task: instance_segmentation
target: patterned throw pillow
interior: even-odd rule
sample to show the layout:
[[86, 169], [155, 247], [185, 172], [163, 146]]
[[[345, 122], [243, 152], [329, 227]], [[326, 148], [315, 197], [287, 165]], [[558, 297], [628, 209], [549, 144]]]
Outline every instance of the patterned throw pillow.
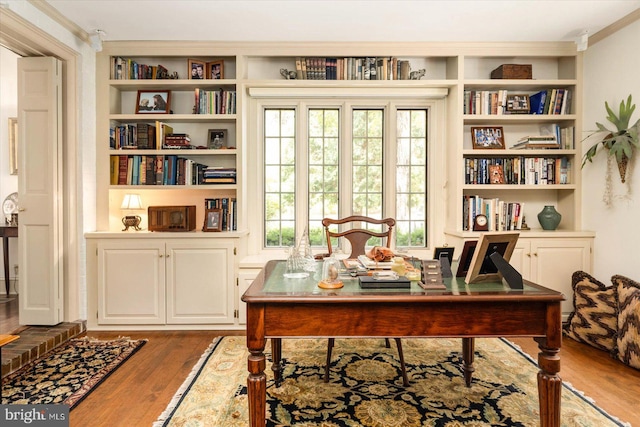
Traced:
[[611, 279], [614, 285], [615, 294], [618, 305], [618, 333], [616, 342], [617, 358], [624, 363], [637, 369], [640, 369], [640, 283], [619, 275], [614, 275]]
[[574, 310], [570, 315], [564, 327], [565, 335], [577, 341], [588, 344], [596, 348], [610, 352], [614, 351], [617, 327], [617, 306], [613, 286], [607, 287], [587, 273], [582, 271], [576, 271], [572, 276]]

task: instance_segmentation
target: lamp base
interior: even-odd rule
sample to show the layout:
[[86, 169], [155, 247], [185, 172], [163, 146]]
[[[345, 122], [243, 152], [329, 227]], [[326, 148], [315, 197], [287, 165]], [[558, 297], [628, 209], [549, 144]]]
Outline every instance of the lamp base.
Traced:
[[138, 216], [129, 215], [122, 218], [122, 222], [125, 227], [122, 231], [127, 231], [132, 226], [134, 230], [139, 231], [142, 229], [139, 226], [141, 221], [141, 217], [139, 216]]

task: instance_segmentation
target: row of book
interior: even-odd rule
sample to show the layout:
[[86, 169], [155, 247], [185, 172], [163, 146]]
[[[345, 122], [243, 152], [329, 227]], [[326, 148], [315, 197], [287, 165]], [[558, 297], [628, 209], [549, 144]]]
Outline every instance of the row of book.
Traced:
[[395, 57], [352, 57], [338, 58], [316, 57], [296, 57], [296, 67], [297, 79], [304, 80], [410, 80], [410, 67], [409, 60], [400, 60]]
[[160, 121], [156, 121], [154, 126], [154, 124], [140, 122], [138, 123], [114, 125], [110, 127], [110, 149], [152, 149], [171, 148], [171, 146], [179, 145], [175, 141], [183, 141], [185, 137], [188, 139], [188, 135], [174, 133], [173, 127]]
[[519, 157], [495, 158], [465, 158], [465, 184], [499, 184], [532, 185], [571, 184], [572, 163], [570, 159], [564, 156], [552, 158], [542, 157], [531, 157], [517, 156]]
[[[572, 92], [568, 89], [559, 88], [539, 91], [530, 95], [524, 94], [519, 90], [517, 94], [512, 91], [504, 90], [464, 90], [464, 114], [471, 115], [493, 115], [516, 114], [541, 114], [552, 115], [571, 114]], [[514, 108], [510, 103], [517, 103], [514, 99], [515, 97], [522, 98], [517, 102], [524, 103], [525, 108]], [[509, 99], [510, 95], [514, 97]]]
[[179, 157], [175, 155], [111, 155], [110, 160], [110, 185], [198, 185], [235, 183], [235, 168], [232, 180], [217, 181], [207, 173], [212, 167], [196, 162], [191, 159]]
[[113, 80], [148, 79], [169, 79], [169, 74], [167, 69], [161, 65], [154, 65], [140, 64], [129, 58], [125, 58], [118, 56], [113, 56], [111, 59], [110, 78]]
[[236, 198], [231, 198], [226, 197], [222, 198], [205, 198], [205, 210], [210, 209], [221, 209], [222, 213], [221, 218], [221, 231], [237, 231], [237, 202]]
[[503, 201], [497, 198], [485, 198], [475, 195], [463, 196], [463, 222], [462, 227], [464, 231], [472, 231], [474, 220], [477, 215], [482, 214], [486, 216], [488, 221], [488, 231], [501, 231], [520, 230], [524, 219], [524, 202], [509, 202]]
[[221, 89], [217, 90], [206, 90], [197, 88], [195, 91], [195, 103], [194, 114], [236, 114], [236, 91], [230, 91]]

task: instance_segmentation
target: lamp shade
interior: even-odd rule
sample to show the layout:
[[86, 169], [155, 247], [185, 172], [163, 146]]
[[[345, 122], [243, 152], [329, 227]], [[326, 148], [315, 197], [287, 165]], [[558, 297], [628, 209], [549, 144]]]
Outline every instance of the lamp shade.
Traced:
[[142, 209], [142, 204], [140, 195], [136, 194], [125, 194], [122, 202], [121, 209], [126, 210], [137, 210]]

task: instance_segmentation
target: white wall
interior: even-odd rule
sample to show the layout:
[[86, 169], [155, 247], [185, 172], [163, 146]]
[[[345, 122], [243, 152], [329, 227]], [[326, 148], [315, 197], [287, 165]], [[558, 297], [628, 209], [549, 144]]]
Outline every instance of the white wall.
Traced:
[[[640, 281], [640, 150], [637, 150], [631, 170], [627, 171], [626, 185], [621, 183], [615, 166], [612, 177], [612, 192], [615, 198], [609, 207], [603, 201], [607, 163], [604, 155], [599, 154], [592, 164], [586, 164], [583, 170], [583, 228], [596, 231], [593, 275], [606, 285], [613, 274], [621, 274]], [[640, 116], [640, 56], [638, 52], [640, 44], [640, 21], [637, 21], [588, 48], [584, 57], [584, 126], [586, 130], [596, 129], [595, 122], [614, 126], [606, 120], [605, 100], [616, 111], [621, 100], [625, 99], [631, 94], [637, 107], [632, 119], [633, 124]], [[585, 142], [582, 147], [586, 151], [593, 143]]]
[[[10, 51], [5, 48], [0, 46], [0, 204], [10, 194], [18, 191], [18, 179], [17, 175], [10, 175], [9, 160], [8, 127], [8, 117], [17, 117], [17, 60], [19, 56]], [[10, 265], [18, 264], [17, 239], [9, 239], [9, 249]], [[4, 215], [0, 210], [0, 223], [4, 224], [5, 219]], [[10, 267], [10, 279], [13, 283], [14, 270]], [[4, 294], [4, 283], [0, 288], [2, 290], [0, 294]], [[0, 254], [2, 254], [3, 248], [0, 244]], [[14, 289], [12, 284], [11, 291], [13, 293]]]

